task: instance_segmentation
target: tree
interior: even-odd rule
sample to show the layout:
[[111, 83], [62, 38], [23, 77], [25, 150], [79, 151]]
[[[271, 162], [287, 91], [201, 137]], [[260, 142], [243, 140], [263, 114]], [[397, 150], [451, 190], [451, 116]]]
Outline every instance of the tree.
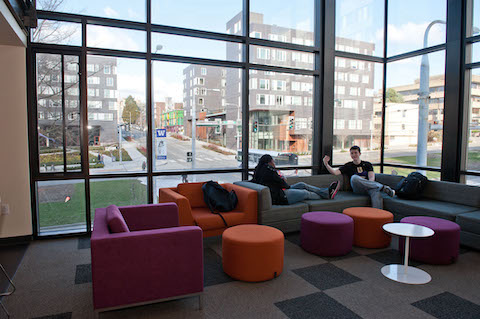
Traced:
[[124, 123], [133, 124], [131, 123], [136, 123], [141, 111], [133, 97], [130, 94], [125, 100], [125, 106], [122, 113], [122, 118]]
[[400, 103], [404, 102], [403, 96], [396, 91], [396, 90], [392, 88], [388, 88], [386, 94], [386, 100], [387, 102], [396, 103]]

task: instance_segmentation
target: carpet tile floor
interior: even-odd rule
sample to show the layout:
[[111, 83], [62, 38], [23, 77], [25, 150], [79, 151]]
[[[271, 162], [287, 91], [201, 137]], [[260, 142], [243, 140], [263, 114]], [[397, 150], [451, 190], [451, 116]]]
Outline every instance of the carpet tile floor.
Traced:
[[[284, 272], [276, 279], [259, 283], [247, 283], [232, 279], [223, 272], [221, 260], [221, 238], [204, 239], [204, 309], [198, 310], [198, 298], [189, 298], [126, 309], [101, 313], [100, 319], [119, 318], [171, 318], [175, 319], [204, 318], [372, 318], [398, 318], [453, 319], [480, 318], [480, 252], [463, 247], [457, 263], [444, 266], [410, 263], [428, 272], [432, 277], [432, 281], [425, 285], [406, 285], [389, 280], [381, 274], [380, 269], [385, 264], [402, 262], [403, 258], [397, 250], [398, 244], [392, 241], [392, 246], [382, 249], [368, 249], [356, 247], [346, 256], [324, 258], [307, 253], [300, 246], [299, 233], [286, 234]], [[90, 243], [87, 237], [35, 241], [28, 246], [16, 272], [14, 279], [17, 289], [13, 295], [2, 300], [13, 318], [94, 319], [92, 296]], [[2, 311], [0, 319], [7, 318]]]

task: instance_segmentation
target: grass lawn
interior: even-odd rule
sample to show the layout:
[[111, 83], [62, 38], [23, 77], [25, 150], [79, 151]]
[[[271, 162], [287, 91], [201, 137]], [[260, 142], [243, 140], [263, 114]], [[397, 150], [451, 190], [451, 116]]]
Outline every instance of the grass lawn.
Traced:
[[[401, 156], [399, 157], [389, 158], [385, 158], [385, 162], [390, 163], [397, 163], [411, 165], [416, 165], [416, 156]], [[436, 154], [427, 154], [427, 166], [440, 167], [441, 163], [441, 154], [440, 153]], [[396, 170], [398, 173], [398, 175], [405, 176], [412, 172], [416, 171], [415, 169], [411, 169], [392, 167], [384, 167], [384, 173], [390, 173], [392, 169]], [[440, 172], [427, 171], [427, 178], [435, 180], [440, 180]]]
[[[122, 180], [92, 181], [90, 185], [91, 193], [92, 219], [93, 223], [94, 208], [106, 207], [112, 204], [120, 206], [141, 204], [145, 204], [147, 200], [146, 190], [146, 186], [136, 179]], [[85, 215], [85, 194], [84, 183], [74, 184], [74, 189], [72, 194], [64, 194], [72, 198], [67, 202], [62, 201], [39, 203], [39, 213], [40, 227], [72, 224], [77, 223], [86, 222]], [[48, 189], [48, 186], [43, 187]]]

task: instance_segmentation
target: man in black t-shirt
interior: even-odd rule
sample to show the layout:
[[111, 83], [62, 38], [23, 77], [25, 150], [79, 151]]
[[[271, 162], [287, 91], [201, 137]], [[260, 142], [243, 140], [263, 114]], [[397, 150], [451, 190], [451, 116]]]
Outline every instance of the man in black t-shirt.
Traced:
[[392, 197], [395, 195], [395, 191], [388, 186], [382, 184], [375, 181], [375, 174], [371, 163], [360, 159], [361, 153], [360, 147], [356, 146], [352, 146], [350, 149], [350, 155], [353, 160], [338, 168], [333, 168], [327, 163], [331, 160], [329, 156], [325, 156], [323, 159], [324, 164], [329, 172], [334, 175], [338, 175], [345, 174], [349, 179], [354, 193], [371, 195], [372, 207], [376, 208], [383, 209], [383, 201], [380, 192], [382, 191]]

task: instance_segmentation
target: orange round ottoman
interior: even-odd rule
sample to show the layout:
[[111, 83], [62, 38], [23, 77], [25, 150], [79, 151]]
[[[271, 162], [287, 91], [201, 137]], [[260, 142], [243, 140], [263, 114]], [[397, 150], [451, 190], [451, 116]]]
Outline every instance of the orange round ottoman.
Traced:
[[284, 234], [279, 230], [272, 227], [260, 225], [241, 225], [225, 229], [222, 236], [222, 260], [224, 272], [233, 278], [244, 281], [251, 282], [258, 282], [272, 279], [280, 275], [283, 269], [284, 251]]
[[391, 241], [391, 236], [385, 233], [382, 226], [387, 223], [393, 222], [393, 214], [385, 210], [368, 207], [352, 207], [343, 210], [343, 213], [353, 218], [354, 222], [354, 245], [357, 246], [367, 248], [383, 248], [389, 246]]

